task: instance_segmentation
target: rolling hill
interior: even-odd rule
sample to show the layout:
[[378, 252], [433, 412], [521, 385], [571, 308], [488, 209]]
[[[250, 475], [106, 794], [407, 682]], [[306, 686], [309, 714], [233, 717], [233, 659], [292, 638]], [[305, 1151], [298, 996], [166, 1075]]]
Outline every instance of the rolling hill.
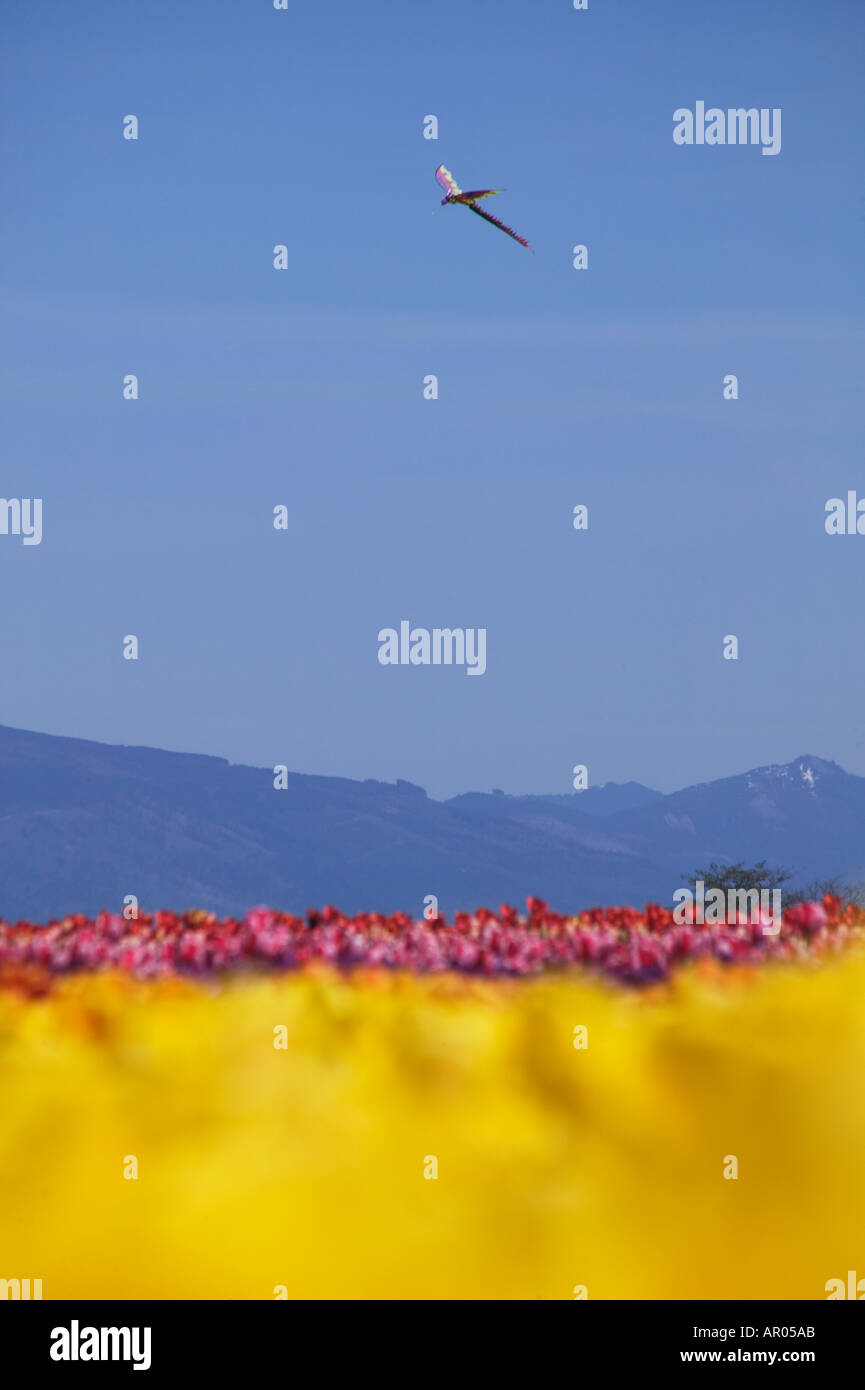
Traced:
[[669, 902], [690, 871], [712, 859], [765, 859], [793, 870], [799, 882], [834, 874], [865, 877], [865, 780], [814, 756], [662, 795], [633, 782], [559, 796], [508, 796], [501, 792], [471, 793], [438, 803], [415, 785], [289, 774], [285, 790], [274, 790], [272, 770], [236, 765], [215, 757], [99, 743], [0, 727], [0, 916], [41, 921], [75, 911], [117, 910], [131, 892], [145, 909], [198, 907], [235, 916], [262, 902], [296, 913], [331, 901], [346, 911], [403, 909], [420, 916], [426, 895], [436, 894], [441, 911], [522, 901], [534, 893], [564, 912], [600, 903]]

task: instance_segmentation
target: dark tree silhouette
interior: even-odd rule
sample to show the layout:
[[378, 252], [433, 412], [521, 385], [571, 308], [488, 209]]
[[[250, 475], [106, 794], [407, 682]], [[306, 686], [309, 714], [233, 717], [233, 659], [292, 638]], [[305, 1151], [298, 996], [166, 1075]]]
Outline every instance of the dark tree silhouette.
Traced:
[[703, 880], [706, 890], [719, 889], [726, 893], [730, 889], [737, 891], [766, 890], [771, 891], [780, 887], [792, 877], [790, 871], [768, 867], [764, 859], [750, 866], [746, 865], [742, 862], [726, 865], [713, 862], [708, 867], [696, 870], [690, 878], [694, 881]]

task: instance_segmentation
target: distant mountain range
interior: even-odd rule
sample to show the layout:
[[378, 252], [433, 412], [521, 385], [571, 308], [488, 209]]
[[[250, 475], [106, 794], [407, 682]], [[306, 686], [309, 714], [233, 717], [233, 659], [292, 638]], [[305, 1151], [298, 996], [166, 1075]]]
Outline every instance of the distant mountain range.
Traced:
[[136, 894], [142, 909], [205, 909], [237, 916], [260, 902], [298, 913], [332, 902], [346, 911], [402, 909], [420, 916], [425, 896], [434, 894], [443, 913], [541, 896], [562, 912], [600, 904], [667, 903], [696, 867], [716, 861], [760, 860], [792, 870], [798, 883], [836, 875], [846, 880], [865, 879], [865, 780], [813, 755], [664, 795], [631, 781], [564, 795], [513, 797], [502, 792], [470, 793], [438, 803], [416, 785], [289, 774], [287, 789], [275, 791], [272, 770], [230, 764], [224, 759], [50, 736], [0, 726], [0, 917], [41, 921], [76, 911], [119, 910], [126, 894]]

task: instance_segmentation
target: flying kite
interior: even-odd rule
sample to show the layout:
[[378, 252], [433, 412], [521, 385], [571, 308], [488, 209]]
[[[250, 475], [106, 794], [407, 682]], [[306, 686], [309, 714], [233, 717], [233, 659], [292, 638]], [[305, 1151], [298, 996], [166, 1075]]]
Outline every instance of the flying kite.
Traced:
[[503, 191], [492, 189], [465, 191], [461, 190], [450, 172], [442, 164], [436, 171], [435, 178], [447, 194], [442, 200], [442, 205], [457, 203], [465, 206], [475, 213], [503, 231], [528, 249], [532, 249], [528, 242], [505, 224], [477, 206], [478, 200]]

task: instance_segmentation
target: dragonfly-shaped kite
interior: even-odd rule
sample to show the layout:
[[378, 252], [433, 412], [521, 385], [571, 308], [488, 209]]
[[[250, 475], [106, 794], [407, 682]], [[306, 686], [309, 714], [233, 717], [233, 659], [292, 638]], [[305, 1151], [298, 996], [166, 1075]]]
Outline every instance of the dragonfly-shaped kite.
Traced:
[[509, 227], [477, 206], [478, 200], [503, 191], [492, 189], [465, 191], [461, 190], [450, 172], [442, 164], [436, 171], [435, 177], [447, 194], [442, 200], [442, 205], [453, 204], [461, 204], [500, 229], [531, 251], [530, 244]]

